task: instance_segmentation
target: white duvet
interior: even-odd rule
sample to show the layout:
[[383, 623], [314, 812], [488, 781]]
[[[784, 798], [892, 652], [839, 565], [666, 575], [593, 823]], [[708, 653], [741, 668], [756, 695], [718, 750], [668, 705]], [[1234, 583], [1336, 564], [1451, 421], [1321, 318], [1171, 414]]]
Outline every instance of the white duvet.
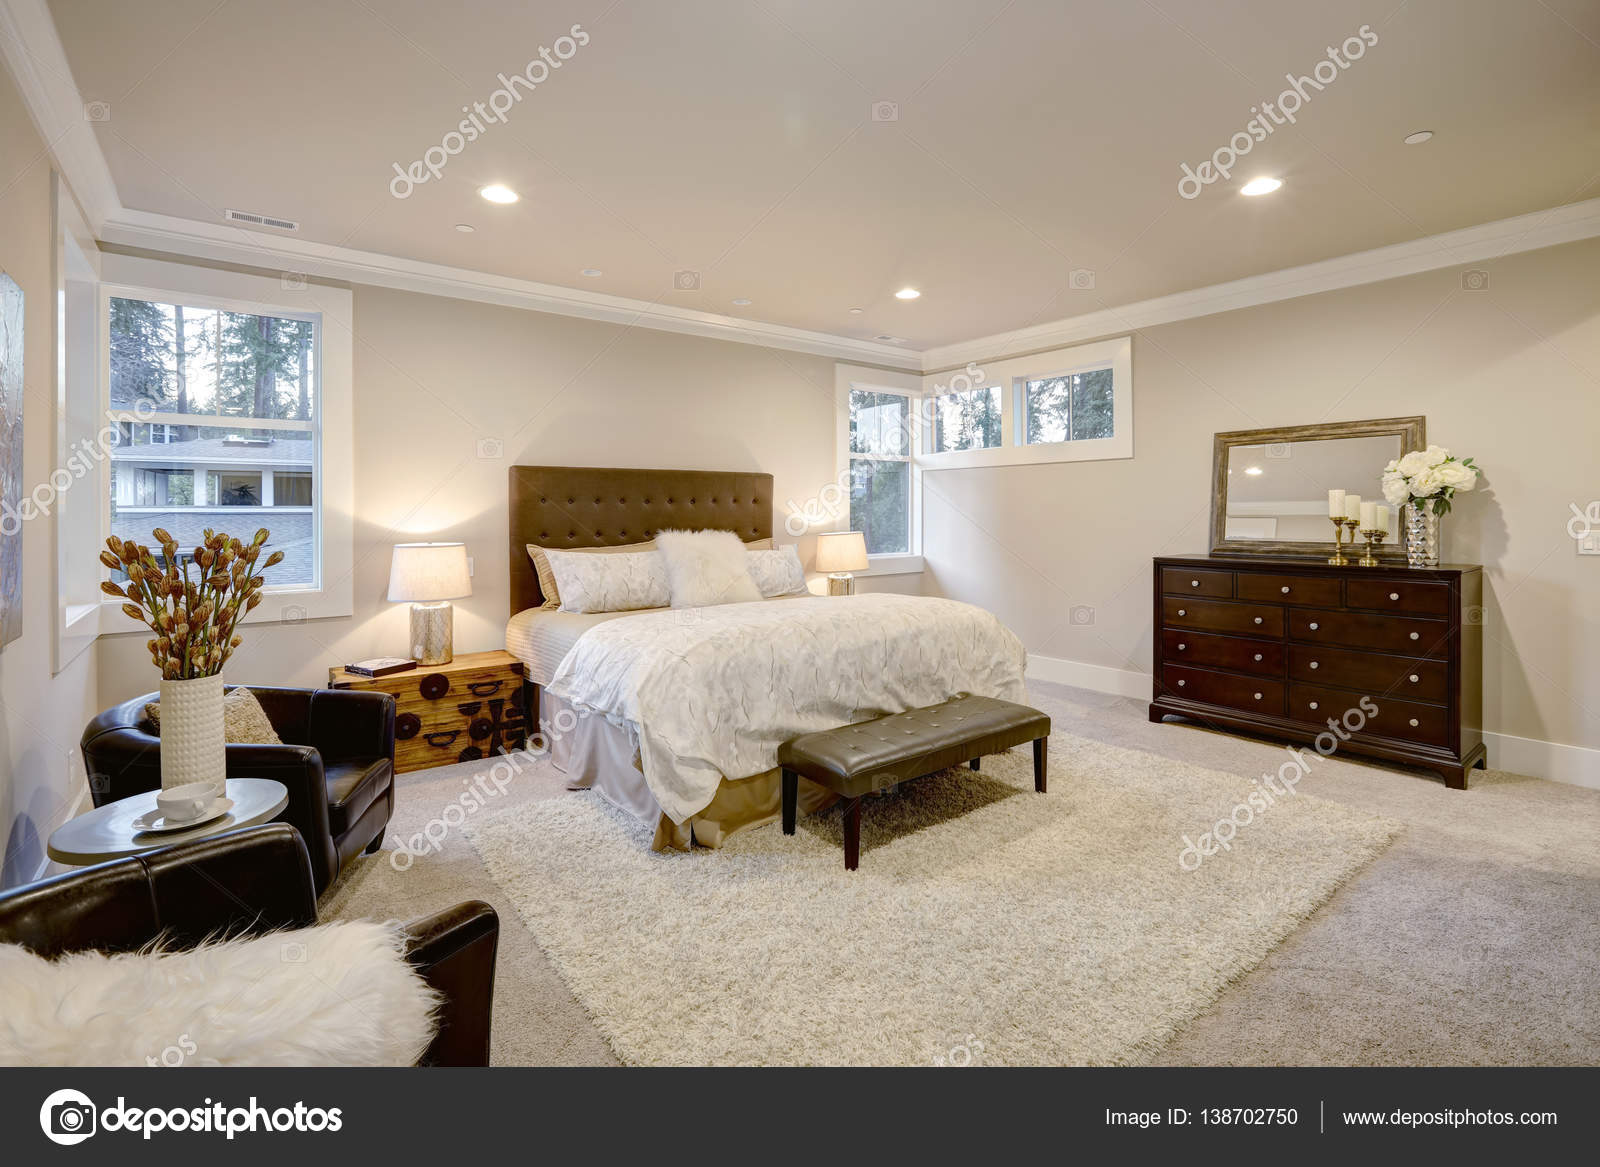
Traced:
[[662, 810], [679, 824], [708, 805], [723, 777], [741, 778], [774, 768], [779, 744], [801, 734], [940, 702], [962, 692], [1024, 702], [1025, 649], [1019, 639], [987, 611], [964, 603], [934, 598], [873, 594], [848, 597], [809, 597], [640, 613], [598, 625], [584, 633], [556, 669], [548, 690], [578, 708], [627, 726], [638, 742], [644, 778]]

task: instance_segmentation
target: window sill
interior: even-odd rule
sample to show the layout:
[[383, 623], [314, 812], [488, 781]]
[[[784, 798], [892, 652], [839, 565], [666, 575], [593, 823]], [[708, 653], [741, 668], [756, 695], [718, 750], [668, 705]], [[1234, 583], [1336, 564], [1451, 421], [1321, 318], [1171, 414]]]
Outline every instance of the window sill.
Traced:
[[[298, 625], [310, 620], [346, 617], [353, 615], [351, 590], [329, 587], [321, 589], [289, 587], [264, 589], [262, 604], [239, 620], [240, 626]], [[98, 636], [129, 634], [149, 638], [151, 630], [138, 624], [121, 609], [121, 601], [108, 597], [99, 607]]]
[[869, 568], [864, 572], [852, 573], [859, 578], [919, 574], [925, 570], [924, 558], [920, 555], [882, 555], [869, 557]]

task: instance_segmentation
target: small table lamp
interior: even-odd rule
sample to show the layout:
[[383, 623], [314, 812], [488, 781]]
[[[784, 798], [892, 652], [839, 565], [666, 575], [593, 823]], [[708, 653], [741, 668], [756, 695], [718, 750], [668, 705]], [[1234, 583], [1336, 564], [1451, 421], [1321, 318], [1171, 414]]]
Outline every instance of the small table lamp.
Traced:
[[856, 531], [819, 533], [816, 554], [816, 570], [828, 574], [828, 595], [853, 595], [855, 588], [852, 572], [868, 570], [869, 562], [864, 533]]
[[422, 665], [447, 664], [453, 659], [453, 607], [447, 600], [472, 595], [465, 543], [400, 543], [394, 546], [388, 594], [390, 602], [412, 601], [410, 612], [411, 655]]

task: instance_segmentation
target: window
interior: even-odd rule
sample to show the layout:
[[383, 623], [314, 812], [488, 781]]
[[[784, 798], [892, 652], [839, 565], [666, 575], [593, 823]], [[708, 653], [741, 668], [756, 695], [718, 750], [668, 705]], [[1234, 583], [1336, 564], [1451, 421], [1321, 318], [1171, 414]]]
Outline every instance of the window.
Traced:
[[920, 569], [920, 481], [915, 456], [925, 428], [918, 375], [837, 364], [836, 369], [836, 399], [838, 403], [838, 479], [810, 500], [790, 502], [787, 529], [797, 536], [807, 530], [850, 529], [864, 533], [871, 565], [868, 574], [890, 574]]
[[932, 425], [914, 461], [926, 469], [1126, 458], [1133, 454], [1131, 338], [1123, 337], [1017, 358], [967, 365], [965, 371], [924, 377], [924, 391], [933, 401]]
[[[113, 293], [107, 300], [109, 400], [120, 439], [111, 452], [111, 534], [150, 543], [153, 528], [166, 528], [181, 548], [194, 548], [208, 527], [248, 540], [260, 526], [272, 531], [266, 551], [283, 550], [285, 557], [268, 578], [272, 587], [317, 587], [319, 580], [319, 554], [312, 515], [269, 515], [277, 505], [311, 507], [317, 472], [316, 440], [319, 417], [319, 324], [315, 318], [278, 312], [242, 311], [179, 299]], [[274, 486], [282, 474], [293, 502], [275, 499]]]

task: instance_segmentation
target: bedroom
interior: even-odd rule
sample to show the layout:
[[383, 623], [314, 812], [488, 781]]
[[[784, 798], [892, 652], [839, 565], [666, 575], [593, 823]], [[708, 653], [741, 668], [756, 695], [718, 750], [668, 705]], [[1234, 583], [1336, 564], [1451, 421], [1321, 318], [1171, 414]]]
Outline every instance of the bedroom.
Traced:
[[[498, 937], [486, 1055], [495, 1066], [634, 1064], [1592, 1066], [1600, 1057], [1594, 962], [1600, 741], [1593, 441], [1600, 362], [1600, 202], [1594, 172], [1600, 19], [1587, 2], [1167, 7], [1052, 3], [588, 5], [224, 4], [9, 0], [0, 7], [0, 265], [18, 290], [26, 422], [15, 447], [0, 732], [6, 892], [85, 869], [50, 857], [57, 832], [116, 803], [82, 745], [90, 724], [159, 688], [144, 632], [101, 594], [103, 541], [211, 526], [285, 550], [224, 669], [227, 683], [327, 695], [332, 669], [378, 657], [424, 657], [410, 623], [449, 619], [453, 661], [346, 684], [373, 700], [481, 660], [475, 691], [392, 745], [396, 774], [341, 790], [313, 833], [314, 920], [415, 919], [485, 902]], [[1025, 743], [860, 798], [858, 868], [844, 870], [846, 815], [805, 792], [795, 836], [784, 835], [774, 775], [695, 846], [648, 815], [654, 786], [569, 791], [574, 748], [634, 773], [625, 715], [562, 720], [507, 639], [535, 567], [524, 547], [629, 546], [660, 529], [719, 527], [708, 493], [659, 522], [633, 490], [610, 489], [604, 518], [578, 510], [580, 471], [691, 473], [759, 489], [754, 535], [794, 551], [808, 592], [766, 606], [984, 613], [990, 668], [1019, 644], [1023, 691], [976, 688], [940, 630], [906, 634], [888, 671], [860, 669], [870, 627], [809, 682], [861, 709], [761, 729], [761, 764], [723, 780], [776, 770], [779, 741], [976, 692], [1049, 715], [1048, 792], [1038, 795]], [[1328, 673], [1294, 672], [1319, 609], [1351, 622], [1326, 651], [1426, 662], [1396, 732], [1356, 737], [1418, 748], [1307, 754], [1291, 794], [1247, 800], [1315, 739], [1237, 703], [1285, 701]], [[1444, 567], [1406, 562], [1405, 514], [1383, 491], [1384, 459], [1433, 444], [1482, 469], [1437, 521]], [[1389, 419], [1383, 456], [1301, 475], [1289, 506], [1252, 494], [1354, 436], [1297, 431]], [[513, 503], [516, 468], [566, 469], [576, 524], [525, 530], [535, 498]], [[1204, 625], [1189, 639], [1163, 571], [1213, 612], [1284, 623], [1279, 636]], [[411, 590], [404, 544], [449, 543], [450, 596]], [[1389, 507], [1371, 567], [1362, 523], [1328, 524], [1330, 490]], [[871, 554], [830, 597], [822, 536], [855, 529]], [[1237, 650], [1282, 658], [1197, 667], [1217, 698], [1194, 705], [1178, 653]], [[1375, 579], [1444, 607], [1384, 617], [1353, 597]], [[1178, 856], [1243, 804], [1252, 818], [1191, 873]], [[499, 758], [531, 700], [560, 740]], [[691, 690], [679, 713], [720, 747], [740, 738]], [[1383, 648], [1408, 618], [1446, 633], [1437, 653]], [[821, 975], [833, 996], [800, 1010], [772, 999]], [[1325, 603], [1273, 602], [1250, 588], [1326, 587]], [[888, 972], [932, 946], [911, 994]], [[768, 986], [729, 972], [786, 953]], [[132, 440], [96, 445], [107, 411]]]

